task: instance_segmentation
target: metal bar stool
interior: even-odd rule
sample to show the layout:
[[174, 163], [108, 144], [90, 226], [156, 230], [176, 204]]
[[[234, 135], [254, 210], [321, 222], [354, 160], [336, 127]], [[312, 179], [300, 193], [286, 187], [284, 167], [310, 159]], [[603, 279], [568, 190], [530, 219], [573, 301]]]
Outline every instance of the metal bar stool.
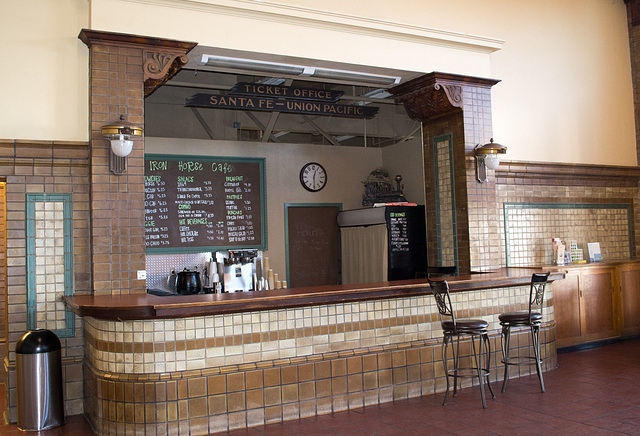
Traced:
[[[548, 281], [549, 273], [538, 273], [532, 275], [529, 299], [528, 310], [524, 311], [504, 313], [499, 315], [499, 320], [502, 327], [502, 350], [504, 369], [504, 378], [501, 392], [505, 392], [506, 387], [509, 377], [509, 366], [526, 364], [530, 365], [535, 364], [542, 392], [545, 392], [541, 366], [539, 329], [542, 319], [542, 309], [545, 288]], [[510, 333], [512, 327], [529, 327], [531, 331], [532, 345], [534, 356], [510, 357]]]
[[[457, 395], [458, 378], [478, 378], [480, 388], [483, 407], [487, 407], [484, 387], [485, 381], [494, 399], [495, 395], [489, 382], [491, 349], [488, 334], [488, 323], [482, 319], [462, 319], [456, 320], [451, 301], [447, 280], [437, 281], [428, 280], [437, 304], [444, 336], [443, 343], [443, 362], [447, 385], [443, 406], [445, 406], [450, 388], [450, 378], [453, 378], [453, 396]], [[460, 368], [460, 338], [468, 335], [471, 341], [472, 355], [472, 366]], [[450, 342], [453, 364], [453, 368], [449, 370], [447, 356]], [[476, 346], [476, 338], [478, 343]]]

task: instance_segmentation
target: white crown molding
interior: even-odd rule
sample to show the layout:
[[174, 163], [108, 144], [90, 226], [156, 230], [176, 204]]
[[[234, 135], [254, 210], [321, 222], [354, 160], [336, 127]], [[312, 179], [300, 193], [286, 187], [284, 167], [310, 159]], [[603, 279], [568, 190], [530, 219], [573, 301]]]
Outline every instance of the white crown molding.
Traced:
[[234, 16], [263, 21], [268, 21], [303, 27], [309, 27], [389, 39], [404, 40], [427, 45], [441, 46], [485, 53], [492, 53], [502, 48], [505, 40], [401, 23], [359, 16], [353, 16], [325, 10], [281, 4], [273, 1], [257, 0], [111, 0], [126, 3], [135, 3], [172, 9], [180, 9], [218, 15]]

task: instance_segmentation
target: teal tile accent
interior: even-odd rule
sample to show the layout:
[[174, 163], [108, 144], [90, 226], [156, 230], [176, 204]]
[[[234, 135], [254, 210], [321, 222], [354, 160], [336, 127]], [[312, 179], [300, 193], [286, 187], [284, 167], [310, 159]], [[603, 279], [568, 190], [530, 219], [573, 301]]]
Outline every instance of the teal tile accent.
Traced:
[[[73, 240], [72, 199], [71, 194], [39, 194], [26, 194], [26, 213], [27, 303], [27, 329], [44, 328], [51, 330], [60, 337], [75, 337], [75, 319], [74, 314], [61, 304], [58, 298], [60, 289], [56, 283], [41, 283], [49, 276], [54, 277], [59, 274], [62, 267], [63, 285], [63, 295], [73, 295]], [[37, 215], [38, 203], [56, 203], [62, 206], [62, 221], [54, 219], [60, 216], [55, 214], [53, 210], [46, 210], [43, 217]], [[50, 240], [59, 237], [60, 233], [63, 239], [62, 254], [57, 251], [59, 247], [38, 247], [38, 240]], [[38, 283], [41, 290], [55, 294], [38, 308]], [[46, 259], [61, 258], [63, 265], [53, 264], [46, 264]], [[60, 326], [60, 320], [55, 321], [61, 311], [64, 313], [64, 325]], [[46, 275], [41, 270], [38, 278], [38, 267], [44, 265]], [[44, 321], [37, 320], [39, 313]]]
[[[436, 198], [435, 206], [437, 239], [437, 266], [458, 266], [457, 224], [456, 213], [454, 166], [452, 134], [433, 137], [434, 174]], [[446, 252], [444, 247], [453, 247], [453, 252]], [[447, 143], [443, 148], [442, 143]]]

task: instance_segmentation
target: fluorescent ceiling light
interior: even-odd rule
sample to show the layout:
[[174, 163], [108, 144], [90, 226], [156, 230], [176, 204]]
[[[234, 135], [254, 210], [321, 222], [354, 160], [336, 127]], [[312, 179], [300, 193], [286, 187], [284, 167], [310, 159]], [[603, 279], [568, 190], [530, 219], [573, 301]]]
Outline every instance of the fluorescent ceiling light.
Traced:
[[330, 80], [341, 81], [349, 83], [365, 83], [392, 86], [400, 83], [401, 77], [379, 75], [359, 72], [314, 67], [282, 63], [271, 62], [240, 58], [203, 54], [199, 64], [220, 68], [235, 69], [248, 71], [306, 77], [311, 77]]

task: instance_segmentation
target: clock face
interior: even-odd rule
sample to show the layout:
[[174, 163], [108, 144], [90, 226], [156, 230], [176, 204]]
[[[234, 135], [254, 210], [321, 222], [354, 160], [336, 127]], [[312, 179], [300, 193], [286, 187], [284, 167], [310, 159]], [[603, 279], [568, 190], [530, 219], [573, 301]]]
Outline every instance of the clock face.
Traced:
[[327, 175], [325, 170], [320, 164], [313, 162], [304, 165], [301, 170], [300, 175], [300, 181], [304, 188], [312, 192], [316, 192], [319, 191], [325, 187], [327, 180]]

